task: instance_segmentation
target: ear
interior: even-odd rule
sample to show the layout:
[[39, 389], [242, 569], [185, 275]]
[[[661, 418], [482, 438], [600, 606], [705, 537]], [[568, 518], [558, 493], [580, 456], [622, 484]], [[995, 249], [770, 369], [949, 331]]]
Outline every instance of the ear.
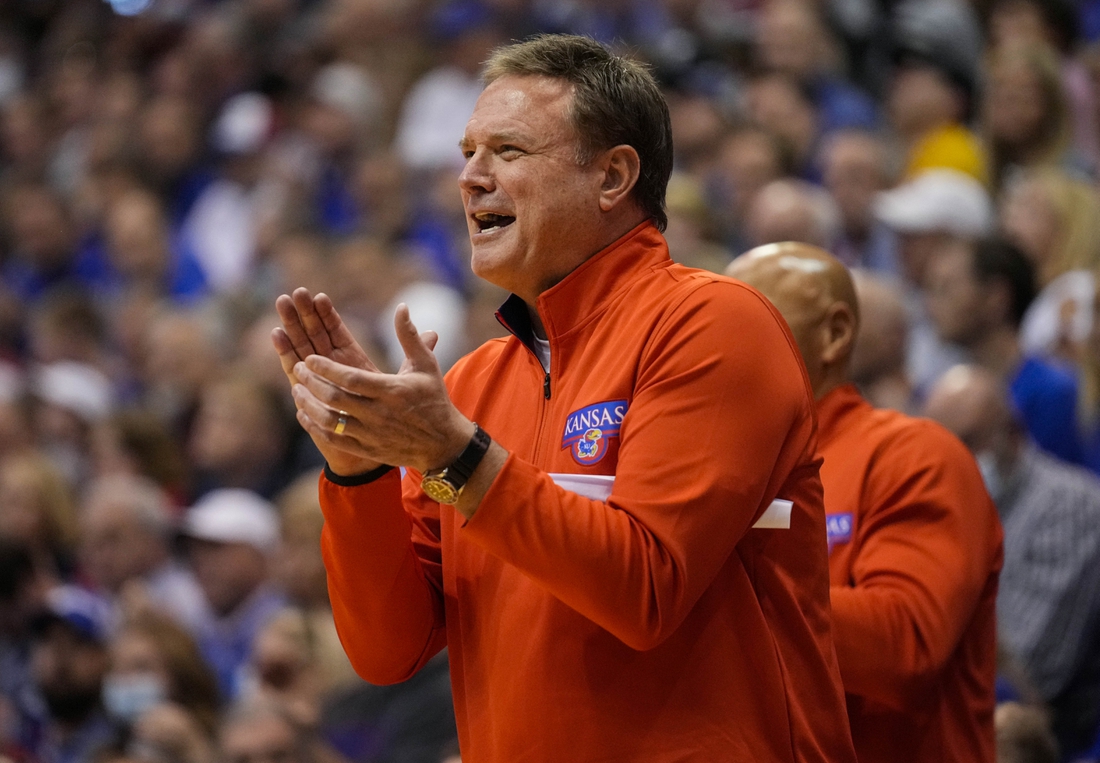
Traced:
[[846, 360], [850, 356], [855, 339], [856, 329], [856, 321], [851, 307], [843, 302], [836, 302], [829, 307], [819, 327], [822, 342], [820, 355], [823, 365], [828, 366], [835, 365]]
[[627, 198], [636, 184], [640, 174], [640, 160], [637, 152], [633, 147], [624, 144], [616, 146], [605, 152], [601, 160], [602, 180], [599, 199], [600, 207], [603, 212], [609, 212]]

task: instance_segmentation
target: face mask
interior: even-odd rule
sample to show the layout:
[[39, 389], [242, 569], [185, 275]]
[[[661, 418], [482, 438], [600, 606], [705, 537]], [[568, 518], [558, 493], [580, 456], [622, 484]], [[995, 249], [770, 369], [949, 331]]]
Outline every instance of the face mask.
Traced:
[[1005, 481], [997, 461], [996, 455], [991, 451], [985, 450], [974, 455], [987, 490], [996, 503], [1004, 490]]
[[162, 680], [154, 674], [144, 674], [125, 676], [110, 674], [104, 679], [103, 692], [104, 704], [111, 715], [127, 723], [131, 723], [147, 710], [165, 700], [167, 692]]

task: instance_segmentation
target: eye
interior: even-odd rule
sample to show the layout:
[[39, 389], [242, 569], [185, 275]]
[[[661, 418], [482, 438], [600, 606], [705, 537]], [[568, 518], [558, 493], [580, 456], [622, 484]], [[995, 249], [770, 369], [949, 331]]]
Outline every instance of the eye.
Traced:
[[516, 146], [512, 145], [502, 145], [498, 151], [501, 156], [507, 160], [517, 157], [525, 153], [523, 150]]

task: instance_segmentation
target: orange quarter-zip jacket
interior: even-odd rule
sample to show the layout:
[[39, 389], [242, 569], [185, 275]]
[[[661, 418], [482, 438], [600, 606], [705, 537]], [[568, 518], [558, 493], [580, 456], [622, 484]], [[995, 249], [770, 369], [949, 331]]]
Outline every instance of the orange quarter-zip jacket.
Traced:
[[995, 759], [993, 719], [996, 664], [996, 591], [1003, 556], [1002, 533], [998, 515], [971, 454], [955, 436], [935, 422], [871, 407], [851, 384], [830, 391], [818, 401], [821, 471], [828, 522], [834, 634], [859, 763], [992, 763]]
[[648, 222], [596, 255], [538, 298], [537, 307], [552, 349], [548, 374], [533, 352], [527, 307], [513, 296], [499, 314], [514, 335], [488, 343], [456, 364], [446, 377], [453, 403], [511, 453], [470, 521], [423, 496], [414, 470], [401, 481], [396, 470], [366, 485], [319, 480], [326, 524], [322, 544], [337, 627], [353, 665], [369, 682], [390, 683], [407, 679], [445, 645], [448, 649], [462, 756], [469, 763], [516, 763], [554, 760], [631, 762], [721, 761], [850, 763], [854, 760], [830, 628], [826, 539], [811, 393], [794, 342], [781, 318], [759, 294], [738, 282], [671, 263], [663, 236]]

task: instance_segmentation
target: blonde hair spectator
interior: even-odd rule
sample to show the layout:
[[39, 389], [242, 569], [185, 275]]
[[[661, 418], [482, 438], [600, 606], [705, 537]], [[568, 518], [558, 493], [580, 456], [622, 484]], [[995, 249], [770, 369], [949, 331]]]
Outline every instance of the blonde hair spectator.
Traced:
[[1038, 285], [1045, 286], [1058, 276], [1071, 270], [1095, 270], [1100, 263], [1100, 196], [1094, 186], [1053, 167], [1044, 166], [1026, 170], [1012, 176], [1006, 185], [1000, 211], [1001, 225], [1008, 237], [1024, 252], [1035, 267]]

